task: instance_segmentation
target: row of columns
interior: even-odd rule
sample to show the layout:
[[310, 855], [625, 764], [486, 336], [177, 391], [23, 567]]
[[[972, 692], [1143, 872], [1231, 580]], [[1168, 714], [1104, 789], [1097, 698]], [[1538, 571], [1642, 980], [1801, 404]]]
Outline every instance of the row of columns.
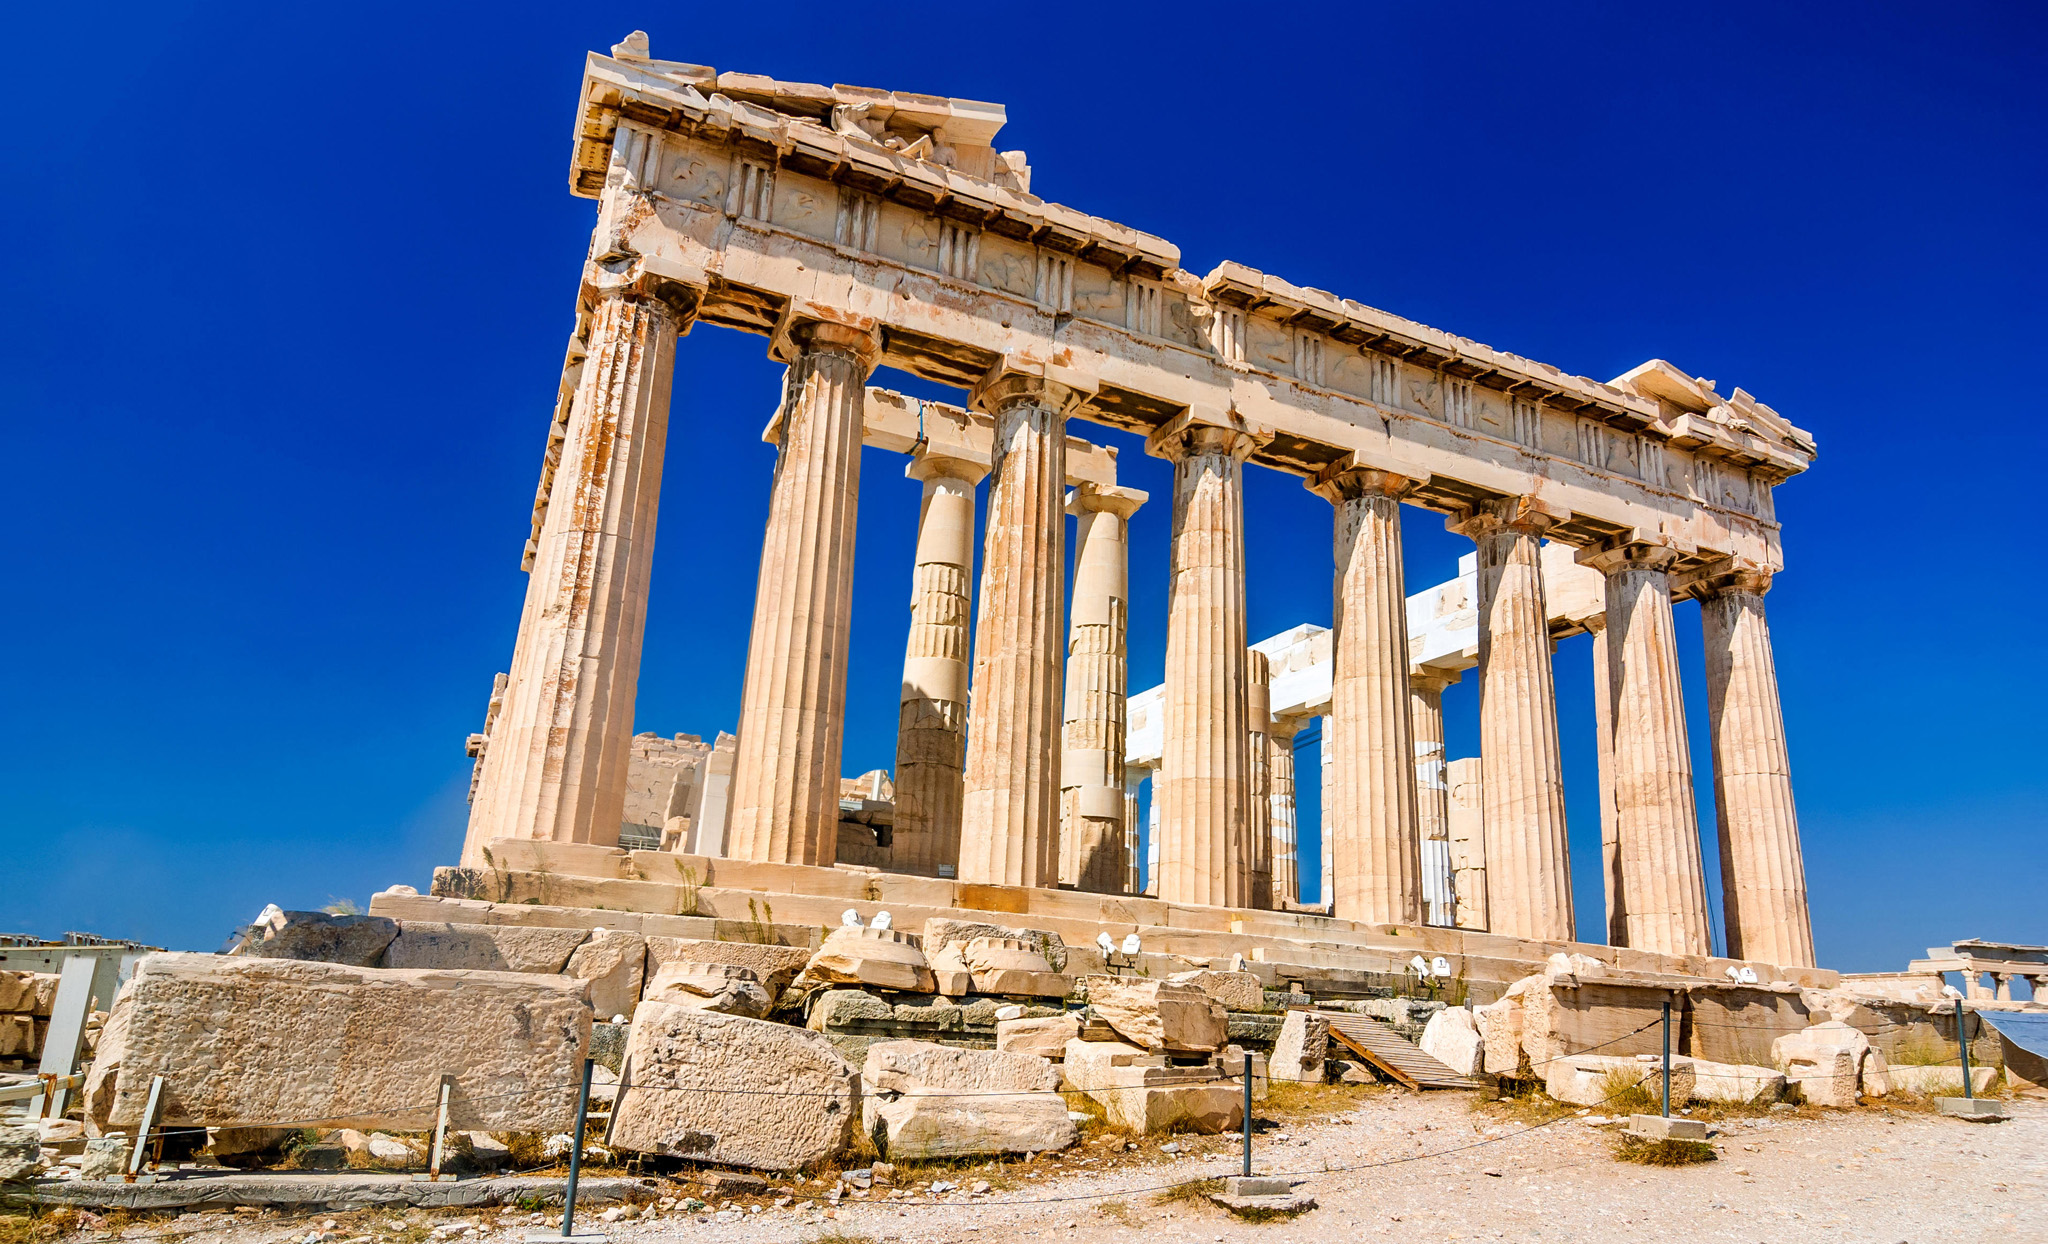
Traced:
[[[975, 636], [966, 642], [978, 465], [921, 452], [908, 472], [924, 484], [899, 733], [895, 862], [908, 872], [940, 872], [951, 861], [965, 882], [1119, 891], [1131, 884], [1130, 791], [1123, 763], [1128, 520], [1142, 494], [1080, 488], [1071, 503], [1079, 539], [1073, 628], [1063, 643], [1066, 419], [1086, 394], [1025, 371], [998, 370], [973, 395], [994, 424]], [[494, 837], [588, 841], [620, 820], [674, 345], [695, 306], [684, 294], [627, 281], [600, 290], [500, 721], [486, 755], [466, 858]], [[829, 866], [835, 852], [864, 390], [880, 344], [873, 324], [791, 317], [773, 346], [788, 366], [733, 770], [728, 852], [741, 858]], [[1258, 443], [1244, 428], [1184, 415], [1147, 441], [1174, 469], [1163, 754], [1155, 791], [1158, 896], [1178, 903], [1268, 907], [1299, 882], [1291, 839], [1273, 840], [1271, 810], [1293, 804], [1293, 733], [1260, 703], [1264, 659], [1246, 648], [1242, 466]], [[1349, 459], [1308, 481], [1333, 506], [1335, 671], [1326, 737], [1335, 915], [1371, 923], [1422, 923], [1422, 841], [1452, 852], [1447, 783], [1416, 780], [1418, 759], [1442, 769], [1441, 685], [1410, 679], [1399, 512], [1413, 480]], [[1554, 517], [1529, 498], [1482, 501], [1451, 522], [1478, 547], [1483, 830], [1489, 928], [1518, 936], [1569, 941], [1574, 929], [1555, 701], [1538, 547]], [[1705, 896], [1671, 620], [1670, 550], [1638, 540], [1581, 552], [1606, 578], [1603, 825], [1611, 823], [1614, 937], [1636, 947], [1688, 955], [1708, 950]], [[1812, 944], [1759, 574], [1734, 574], [1690, 585], [1703, 600], [1731, 954], [1810, 964]]]

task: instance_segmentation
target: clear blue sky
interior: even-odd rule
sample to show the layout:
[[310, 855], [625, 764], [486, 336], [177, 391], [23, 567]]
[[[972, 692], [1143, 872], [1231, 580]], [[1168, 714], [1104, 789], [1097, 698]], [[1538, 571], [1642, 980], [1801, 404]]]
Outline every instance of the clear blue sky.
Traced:
[[[0, 324], [12, 547], [0, 732], [1, 931], [88, 930], [206, 949], [267, 902], [305, 907], [427, 877], [458, 853], [469, 764], [461, 749], [509, 655], [524, 586], [519, 557], [593, 204], [565, 191], [581, 56], [645, 27], [656, 55], [801, 81], [846, 82], [1004, 102], [1042, 195], [1171, 238], [1197, 273], [1227, 257], [1604, 380], [1653, 355], [1755, 394], [1819, 437], [1819, 463], [1777, 492], [1788, 568], [1770, 597], [1822, 961], [1850, 970], [1897, 969], [1924, 947], [1971, 935], [2048, 942], [2040, 474], [2045, 466], [2043, 240], [2048, 25], [2036, 5], [1371, 5], [1048, 9], [593, 4], [17, 7], [0, 21], [10, 56], [0, 218]], [[637, 726], [665, 733], [733, 728], [772, 453], [758, 438], [778, 391], [762, 338], [700, 328], [681, 345]], [[890, 764], [917, 492], [893, 457], [870, 450], [864, 466], [846, 773]], [[1329, 619], [1328, 507], [1289, 477], [1253, 471], [1247, 501], [1253, 634]], [[1600, 930], [1588, 652], [1581, 638], [1557, 654], [1581, 931]], [[1163, 646], [1167, 514], [1154, 504], [1134, 524], [1133, 685], [1157, 681]], [[1407, 510], [1410, 587], [1448, 577], [1468, 543]], [[1114, 436], [1130, 483], [1166, 496], [1168, 469]], [[1452, 755], [1477, 750], [1470, 682], [1451, 696]], [[1682, 607], [1680, 641], [1700, 700], [1697, 610]], [[1694, 713], [1703, 818], [1712, 823], [1704, 722]]]

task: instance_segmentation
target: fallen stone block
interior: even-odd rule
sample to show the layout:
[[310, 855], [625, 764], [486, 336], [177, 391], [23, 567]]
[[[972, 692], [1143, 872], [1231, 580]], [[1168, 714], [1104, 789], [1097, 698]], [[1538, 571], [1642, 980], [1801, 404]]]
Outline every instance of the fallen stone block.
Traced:
[[60, 977], [54, 973], [38, 973], [30, 971], [0, 971], [0, 1013], [14, 1013], [44, 1018], [50, 1015]]
[[1259, 978], [1251, 972], [1199, 969], [1170, 975], [1167, 983], [1197, 988], [1224, 1006], [1227, 1011], [1254, 1012], [1262, 1010], [1265, 1004], [1264, 990]]
[[1247, 1057], [1250, 1061], [1253, 1086], [1253, 1101], [1258, 1102], [1267, 1100], [1270, 1092], [1270, 1070], [1268, 1056], [1257, 1052], [1247, 1053], [1242, 1047], [1231, 1045], [1218, 1052], [1215, 1060], [1216, 1074], [1230, 1078], [1241, 1086]]
[[936, 991], [932, 972], [916, 939], [900, 930], [844, 926], [835, 929], [809, 958], [802, 979], [818, 983], [863, 985], [914, 993], [930, 993]]
[[963, 955], [965, 943], [949, 942], [940, 946], [927, 957], [933, 974], [935, 992], [944, 997], [955, 998], [965, 997], [973, 988], [971, 971]]
[[1068, 978], [1053, 971], [1045, 958], [1027, 942], [1013, 938], [978, 937], [967, 942], [959, 954], [970, 970], [973, 991], [993, 995], [1065, 998], [1072, 986]]
[[1721, 985], [1699, 985], [1686, 990], [1688, 1008], [1683, 1017], [1683, 1050], [1691, 1056], [1721, 1063], [1754, 1066], [1770, 1063], [1772, 1043], [1779, 1037], [1804, 1030], [1814, 1018], [1801, 992], [1794, 986], [1765, 987]]
[[[1554, 1100], [1588, 1107], [1605, 1104], [1638, 1086], [1654, 1100], [1660, 1099], [1663, 1091], [1663, 1070], [1660, 1058], [1652, 1056], [1616, 1056], [1584, 1054], [1553, 1059], [1546, 1068], [1545, 1091]], [[1681, 1105], [1690, 1099], [1695, 1083], [1693, 1060], [1673, 1057], [1671, 1071], [1671, 1099]]]
[[1431, 1016], [1422, 1033], [1419, 1048], [1461, 1075], [1471, 1076], [1483, 1071], [1485, 1044], [1472, 1011], [1464, 1007], [1446, 1007]]
[[298, 1134], [297, 1129], [285, 1128], [216, 1128], [208, 1128], [206, 1150], [225, 1166], [254, 1167], [268, 1164], [268, 1160], [278, 1155], [286, 1142]]
[[0, 1184], [25, 1182], [34, 1178], [42, 1168], [40, 1131], [33, 1125], [8, 1126], [0, 1125]]
[[1872, 1048], [1864, 1053], [1858, 1072], [1861, 1095], [1869, 1097], [1882, 1097], [1890, 1093], [1892, 1085], [1887, 1061], [1878, 1049]]
[[756, 979], [753, 970], [736, 964], [708, 964], [672, 961], [661, 966], [645, 990], [644, 1000], [666, 1002], [696, 1009], [760, 1018], [766, 1016], [772, 1004], [769, 996]]
[[1209, 1085], [1142, 1086], [1100, 1089], [1089, 1094], [1103, 1106], [1110, 1127], [1141, 1134], [1176, 1132], [1211, 1134], [1240, 1130], [1243, 1122], [1242, 1091], [1237, 1085]]
[[449, 1107], [452, 1126], [493, 1131], [558, 1131], [573, 1122], [577, 1088], [573, 1080], [588, 1048], [591, 1019], [584, 984], [567, 978], [491, 972], [379, 970], [316, 962], [166, 952], [140, 958], [107, 1023], [85, 1090], [86, 1114], [98, 1131], [138, 1125], [153, 1075], [164, 1075], [163, 1124], [255, 1128], [300, 1119], [415, 1128], [431, 1127], [443, 1073], [455, 1076]]
[[1122, 1082], [1113, 1072], [1116, 1068], [1163, 1065], [1164, 1059], [1128, 1044], [1112, 1041], [1094, 1041], [1075, 1037], [1067, 1043], [1062, 1067], [1065, 1086], [1075, 1091], [1092, 1092], [1096, 1089], [1114, 1087]]
[[1056, 1061], [1063, 1061], [1067, 1043], [1080, 1035], [1081, 1024], [1076, 1016], [1063, 1016], [1043, 1018], [1023, 1018], [998, 1021], [996, 1028], [996, 1047], [999, 1051], [1034, 1055]]
[[793, 1170], [835, 1158], [849, 1148], [860, 1109], [860, 1086], [856, 1072], [821, 1034], [772, 1022], [692, 1009], [670, 1003], [643, 1001], [633, 1024], [627, 1052], [631, 1081], [618, 1095], [612, 1135], [615, 1149], [666, 1154], [697, 1161], [767, 1170]]
[[1042, 930], [1010, 927], [939, 917], [926, 919], [923, 930], [923, 946], [928, 956], [948, 945], [963, 945], [977, 938], [986, 937], [1014, 939], [1026, 942], [1050, 965], [1050, 969], [1071, 975], [1078, 974], [1068, 961], [1081, 947], [1067, 947], [1059, 934]]
[[1763, 1104], [1777, 1101], [1784, 1095], [1787, 1085], [1786, 1077], [1772, 1067], [1719, 1063], [1694, 1058], [1690, 1060], [1694, 1071], [1693, 1100], [1743, 1104], [1750, 1103]]
[[1203, 1053], [1215, 1051], [1227, 1041], [1228, 1027], [1225, 1009], [1200, 989], [1159, 980], [1129, 977], [1091, 976], [1085, 982], [1090, 1009], [1125, 1040], [1144, 1048]]
[[508, 925], [485, 925], [407, 920], [386, 949], [383, 966], [394, 969], [488, 971], [562, 974], [572, 953], [591, 935], [588, 929]]
[[655, 936], [647, 938], [650, 978], [665, 964], [672, 962], [737, 965], [751, 970], [771, 1000], [777, 998], [795, 979], [810, 959], [812, 951], [806, 947], [748, 942], [733, 942]]
[[380, 966], [388, 945], [400, 934], [399, 922], [384, 917], [360, 914], [332, 915], [322, 912], [276, 911], [252, 927], [236, 953], [254, 957], [329, 962], [362, 967]]
[[1329, 1024], [1327, 1018], [1312, 1011], [1294, 1009], [1286, 1014], [1270, 1063], [1271, 1075], [1276, 1080], [1304, 1083], [1323, 1083], [1329, 1044]]
[[1520, 999], [1511, 989], [1509, 995], [1483, 1006], [1473, 1008], [1473, 1016], [1483, 1044], [1482, 1070], [1487, 1074], [1525, 1080], [1535, 1078], [1522, 1043], [1523, 1013]]
[[36, 1053], [36, 1031], [35, 1020], [30, 1014], [0, 1015], [0, 1057], [13, 1058], [26, 1058]]
[[117, 1178], [126, 1174], [131, 1145], [125, 1136], [89, 1137], [84, 1143], [83, 1159], [79, 1167], [79, 1176], [83, 1179], [100, 1179]]
[[1057, 1090], [1061, 1074], [1047, 1060], [1033, 1055], [960, 1049], [918, 1041], [888, 1041], [870, 1046], [863, 1071], [864, 1129], [884, 1157], [893, 1161], [943, 1159], [983, 1154], [1041, 1152], [1068, 1148], [1079, 1135]]
[[[1929, 1096], [1945, 1094], [1961, 1095], [1963, 1088], [1963, 1079], [1960, 1066], [1892, 1064], [1888, 1069], [1891, 1086], [1894, 1090]], [[1996, 1068], [1972, 1066], [1972, 1092], [1979, 1094], [1988, 1092], [1996, 1076]]]
[[1865, 1054], [1870, 1050], [1866, 1036], [1843, 1022], [1830, 1020], [1775, 1039], [1771, 1050], [1774, 1063], [1784, 1068], [1789, 1085], [1796, 1087], [1804, 1101], [1815, 1105], [1846, 1108], [1855, 1106], [1859, 1087], [1859, 1074]]
[[630, 1017], [642, 993], [647, 952], [646, 939], [636, 933], [597, 928], [570, 954], [564, 969], [567, 975], [589, 982], [593, 1011], [599, 1019], [608, 1019], [620, 1015]]

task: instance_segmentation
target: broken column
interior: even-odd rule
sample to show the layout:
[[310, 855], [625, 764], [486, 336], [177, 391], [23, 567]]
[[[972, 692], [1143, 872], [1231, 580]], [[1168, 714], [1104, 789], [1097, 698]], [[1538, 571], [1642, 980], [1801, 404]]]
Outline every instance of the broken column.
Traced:
[[1271, 688], [1270, 664], [1265, 654], [1253, 649], [1247, 651], [1249, 740], [1247, 754], [1249, 760], [1247, 821], [1250, 846], [1251, 882], [1246, 905], [1258, 909], [1274, 909], [1271, 764], [1269, 743]]
[[1490, 931], [1526, 938], [1570, 940], [1574, 932], [1563, 784], [1550, 646], [1539, 556], [1541, 535], [1556, 519], [1532, 497], [1507, 497], [1478, 504], [1450, 525], [1475, 540], [1477, 551], [1482, 758], [1486, 761], [1483, 789]]
[[975, 403], [995, 421], [971, 693], [959, 867], [962, 881], [1022, 886], [1050, 885], [1057, 877], [1061, 623], [1064, 610], [1064, 549], [1065, 419], [1084, 395], [1043, 378], [998, 369], [976, 390]]
[[1670, 592], [1668, 568], [1679, 558], [1676, 550], [1655, 541], [1619, 541], [1581, 551], [1579, 561], [1605, 574], [1606, 601], [1605, 642], [1612, 742], [1611, 770], [1621, 886], [1616, 904], [1628, 947], [1671, 955], [1705, 955], [1712, 951]]
[[1446, 926], [1453, 923], [1451, 873], [1448, 855], [1448, 789], [1445, 772], [1446, 757], [1441, 693], [1458, 678], [1455, 673], [1428, 672], [1410, 675], [1410, 716], [1413, 738], [1418, 827], [1423, 856], [1423, 886], [1427, 923]]
[[643, 276], [620, 278], [600, 272], [590, 278], [586, 350], [534, 555], [512, 666], [484, 753], [462, 855], [464, 866], [481, 867], [486, 845], [495, 837], [615, 845], [624, 805], [676, 341], [694, 317], [698, 294], [685, 287]]
[[969, 674], [969, 622], [973, 576], [976, 486], [987, 473], [982, 465], [925, 449], [918, 452], [905, 474], [924, 483], [899, 715], [893, 835], [888, 857], [890, 870], [928, 876], [949, 875], [958, 863]]
[[864, 383], [880, 344], [872, 327], [801, 320], [776, 335], [775, 351], [789, 363], [783, 404], [768, 435], [778, 446], [749, 647], [732, 783], [727, 847], [737, 859], [830, 866], [835, 860], [860, 451], [863, 441]]
[[1399, 503], [1415, 482], [1388, 472], [1343, 462], [1317, 476], [1311, 486], [1335, 507], [1334, 663], [1331, 712], [1337, 723], [1336, 800], [1334, 856], [1335, 884], [1324, 891], [1334, 899], [1332, 914], [1349, 920], [1388, 924], [1421, 924], [1421, 860], [1410, 714], [1409, 665]]
[[1475, 757], [1452, 761], [1446, 766], [1447, 818], [1454, 893], [1453, 925], [1460, 929], [1487, 930], [1487, 881], [1483, 808], [1482, 761]]
[[1271, 795], [1272, 843], [1272, 891], [1274, 908], [1290, 902], [1298, 902], [1300, 897], [1297, 860], [1298, 810], [1296, 790], [1295, 737], [1304, 724], [1303, 718], [1276, 718], [1269, 727], [1268, 743]]
[[1172, 461], [1175, 468], [1172, 554], [1164, 686], [1162, 763], [1164, 770], [1154, 801], [1161, 807], [1160, 898], [1168, 902], [1243, 907], [1250, 897], [1248, 713], [1242, 487], [1244, 462], [1256, 444], [1244, 431], [1181, 419], [1171, 422], [1148, 439], [1147, 451]]
[[1066, 511], [1077, 518], [1073, 605], [1066, 664], [1065, 713], [1060, 771], [1061, 797], [1060, 880], [1081, 890], [1098, 893], [1124, 893], [1127, 879], [1124, 780], [1127, 684], [1128, 520], [1148, 496], [1137, 490], [1084, 484], [1069, 494]]
[[1736, 568], [1700, 581], [1693, 587], [1701, 602], [1710, 719], [1714, 738], [1716, 799], [1729, 956], [1793, 966], [1812, 966], [1814, 955], [1803, 864], [1778, 685], [1763, 598], [1770, 585], [1770, 575], [1758, 569]]

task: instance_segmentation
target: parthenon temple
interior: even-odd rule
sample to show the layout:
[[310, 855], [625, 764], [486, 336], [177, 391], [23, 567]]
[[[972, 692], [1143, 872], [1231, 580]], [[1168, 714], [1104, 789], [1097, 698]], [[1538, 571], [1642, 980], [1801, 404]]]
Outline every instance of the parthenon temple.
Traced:
[[[1035, 197], [1024, 152], [998, 150], [1001, 105], [848, 86], [795, 83], [654, 58], [638, 34], [585, 64], [570, 189], [599, 204], [524, 558], [530, 581], [510, 667], [490, 698], [460, 866], [437, 874], [436, 896], [658, 912], [833, 923], [848, 898], [931, 914], [1020, 913], [1069, 935], [1136, 931], [1185, 953], [1378, 971], [1418, 950], [1451, 957], [1476, 978], [1511, 980], [1562, 947], [1657, 970], [1817, 982], [1801, 852], [1765, 599], [1783, 563], [1772, 489], [1812, 463], [1814, 439], [1752, 396], [1653, 359], [1603, 384], [1229, 261], [1197, 276], [1169, 241]], [[635, 737], [634, 715], [672, 383], [686, 335], [702, 324], [761, 334], [788, 371], [764, 439], [777, 447], [735, 733], [714, 739]], [[862, 447], [899, 452], [922, 489], [894, 774], [841, 775]], [[1284, 471], [1330, 504], [1333, 623], [1258, 640], [1247, 632], [1244, 483], [1247, 470]], [[1573, 895], [1552, 644], [1582, 631], [1593, 638], [1605, 895]], [[1715, 956], [1673, 611], [1700, 607], [1726, 954]], [[1324, 854], [1318, 902], [1302, 903], [1293, 740], [1314, 722], [1321, 733]], [[1128, 583], [1169, 575], [1163, 684], [1134, 694], [1127, 681]], [[1428, 510], [1473, 543], [1458, 577], [1412, 594], [1403, 574], [1403, 526]], [[1116, 451], [1087, 439], [1090, 424], [1132, 433], [1173, 468], [1170, 498], [1120, 484]], [[1478, 683], [1480, 755], [1447, 757], [1441, 694], [1464, 676]], [[1132, 566], [1127, 524], [1148, 503], [1170, 511], [1170, 565]], [[927, 402], [868, 384], [881, 366], [960, 390], [959, 405]], [[1578, 946], [1574, 903], [1605, 901], [1607, 944]]]

